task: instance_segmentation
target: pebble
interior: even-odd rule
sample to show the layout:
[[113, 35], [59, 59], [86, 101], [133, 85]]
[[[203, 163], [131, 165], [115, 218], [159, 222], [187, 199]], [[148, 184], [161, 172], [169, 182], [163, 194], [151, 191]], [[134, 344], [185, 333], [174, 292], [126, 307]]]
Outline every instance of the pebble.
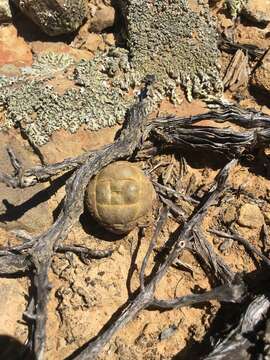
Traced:
[[253, 204], [244, 204], [240, 209], [238, 220], [238, 224], [245, 227], [252, 228], [259, 228], [263, 225], [264, 221], [264, 218], [259, 207], [257, 205]]
[[162, 341], [163, 340], [165, 340], [172, 336], [176, 331], [177, 330], [177, 326], [174, 324], [171, 325], [167, 328], [162, 331], [159, 335], [159, 339]]
[[252, 78], [252, 85], [256, 86], [262, 90], [270, 93], [270, 47], [264, 56], [260, 64], [255, 71]]
[[102, 36], [98, 34], [92, 33], [90, 33], [85, 40], [85, 42], [83, 45], [83, 49], [85, 49], [93, 53], [97, 51], [102, 46], [103, 40]]
[[104, 36], [104, 41], [106, 45], [110, 46], [114, 46], [115, 44], [115, 37], [113, 33], [109, 33]]
[[236, 209], [233, 205], [229, 205], [225, 210], [223, 216], [223, 220], [225, 224], [229, 224], [233, 222], [235, 219], [237, 214], [236, 213]]

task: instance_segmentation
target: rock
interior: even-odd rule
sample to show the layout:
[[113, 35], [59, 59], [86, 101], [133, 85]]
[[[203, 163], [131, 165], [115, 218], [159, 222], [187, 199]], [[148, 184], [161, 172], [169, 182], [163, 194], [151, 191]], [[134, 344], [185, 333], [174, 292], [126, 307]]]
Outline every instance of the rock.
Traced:
[[264, 91], [270, 92], [270, 50], [269, 48], [267, 52], [264, 56], [260, 64], [255, 71], [252, 78], [252, 84], [257, 87]]
[[50, 52], [54, 53], [67, 54], [73, 57], [76, 61], [85, 60], [89, 60], [94, 56], [88, 51], [74, 48], [62, 42], [52, 42], [36, 41], [32, 41], [31, 46], [32, 52], [36, 55], [38, 55]]
[[91, 23], [89, 29], [92, 32], [100, 32], [107, 28], [111, 27], [114, 25], [115, 19], [115, 9], [111, 6], [106, 6], [99, 9], [95, 12], [95, 14], [91, 20]]
[[232, 223], [235, 219], [237, 214], [236, 213], [236, 209], [233, 205], [229, 205], [224, 211], [223, 218], [224, 223], [227, 224], [228, 224]]
[[244, 204], [240, 209], [240, 211], [238, 219], [238, 224], [245, 227], [252, 228], [259, 228], [263, 225], [264, 221], [264, 219], [263, 215], [260, 210], [260, 209], [257, 205], [253, 204]]
[[12, 25], [0, 28], [0, 66], [10, 64], [20, 67], [25, 66], [32, 66], [32, 54], [30, 48], [24, 40], [24, 39], [18, 36], [16, 28]]
[[104, 41], [106, 45], [110, 46], [114, 46], [115, 44], [115, 37], [113, 33], [109, 33], [104, 36]]
[[98, 49], [99, 49], [103, 42], [103, 39], [101, 35], [93, 33], [90, 34], [89, 33], [85, 40], [85, 43], [83, 44], [83, 48], [87, 50], [92, 52], [93, 53]]
[[82, 25], [83, 21], [86, 17], [86, 5], [85, 0], [26, 0], [22, 1], [18, 0], [11, 0], [19, 9], [35, 23], [47, 34], [51, 36], [55, 36], [69, 33], [75, 31]]
[[12, 19], [12, 15], [9, 3], [9, 0], [0, 0], [0, 23], [7, 22], [8, 22]]
[[242, 14], [248, 19], [254, 22], [259, 23], [264, 23], [266, 24], [270, 22], [270, 0], [248, 0], [248, 1], [244, 6], [242, 10]]

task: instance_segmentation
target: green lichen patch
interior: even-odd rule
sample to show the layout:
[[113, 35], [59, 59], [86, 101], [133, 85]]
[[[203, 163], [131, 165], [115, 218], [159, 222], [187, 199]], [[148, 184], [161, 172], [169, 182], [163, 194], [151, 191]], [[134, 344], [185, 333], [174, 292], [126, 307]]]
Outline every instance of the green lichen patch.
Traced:
[[226, 0], [225, 5], [229, 12], [232, 17], [232, 18], [236, 18], [238, 14], [240, 14], [241, 11], [246, 4], [247, 4], [248, 0]]
[[190, 9], [185, 0], [129, 0], [121, 2], [124, 16], [126, 20], [127, 42], [130, 53], [131, 65], [134, 71], [143, 77], [148, 74], [155, 74], [160, 85], [160, 89], [164, 93], [168, 92], [180, 83], [186, 87], [189, 97], [192, 95], [204, 97], [210, 94], [222, 91], [222, 84], [219, 76], [218, 61], [217, 32], [207, 9], [200, 15]]
[[24, 69], [24, 75], [20, 78], [10, 78], [0, 77], [0, 104], [5, 111], [6, 119], [5, 128], [19, 124], [32, 142], [36, 145], [42, 145], [47, 142], [54, 131], [61, 129], [65, 129], [73, 133], [77, 131], [81, 125], [85, 124], [89, 129], [94, 130], [114, 125], [123, 120], [126, 110], [134, 99], [127, 96], [129, 87], [125, 78], [125, 71], [127, 71], [128, 62], [127, 51], [121, 50], [116, 52], [112, 51], [107, 54], [99, 54], [91, 61], [81, 61], [75, 65], [73, 72], [69, 76], [74, 83], [74, 87], [65, 91], [64, 94], [58, 94], [51, 85], [47, 85], [47, 80], [53, 77], [52, 69], [62, 71], [72, 65], [72, 61], [66, 56], [49, 54], [45, 57], [37, 59], [32, 68]]
[[74, 58], [68, 54], [64, 53], [45, 52], [40, 54], [39, 54], [31, 67], [26, 67], [22, 69], [22, 73], [26, 75], [30, 75], [38, 77], [48, 78], [53, 76], [55, 73], [59, 72], [64, 71], [71, 66], [76, 64]]

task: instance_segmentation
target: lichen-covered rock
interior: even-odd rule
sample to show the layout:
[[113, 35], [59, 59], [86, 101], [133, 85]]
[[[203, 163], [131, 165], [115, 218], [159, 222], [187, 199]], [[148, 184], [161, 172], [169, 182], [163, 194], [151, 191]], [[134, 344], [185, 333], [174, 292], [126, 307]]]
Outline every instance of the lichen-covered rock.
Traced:
[[53, 36], [69, 33], [78, 29], [86, 17], [86, 5], [85, 0], [23, 0], [25, 1], [17, 0], [12, 0], [26, 16], [27, 16], [34, 22], [47, 34]]
[[[130, 80], [126, 80], [126, 73], [129, 69], [128, 52], [122, 49], [113, 49], [107, 54], [98, 54], [94, 59], [77, 62], [68, 54], [44, 53], [37, 58], [32, 67], [24, 68], [22, 76], [11, 78], [0, 76], [0, 104], [5, 110], [6, 122], [0, 125], [0, 130], [11, 127], [19, 123], [24, 131], [32, 142], [39, 146], [49, 141], [51, 134], [60, 129], [65, 129], [72, 133], [76, 132], [84, 124], [89, 130], [97, 130], [101, 128], [112, 126], [119, 122], [123, 121], [125, 113], [134, 101], [132, 97], [128, 96]], [[48, 79], [52, 79], [60, 73], [66, 75], [66, 79], [74, 84], [62, 94], [58, 93]]]
[[260, 89], [269, 93], [270, 93], [270, 49], [269, 49], [262, 59], [261, 63], [257, 68], [253, 74], [252, 79], [252, 84]]
[[191, 9], [186, 0], [119, 0], [122, 13], [126, 23], [127, 43], [130, 53], [131, 65], [135, 72], [141, 74], [141, 78], [149, 74], [155, 74], [161, 92], [163, 96], [180, 84], [186, 87], [189, 97], [193, 95], [206, 97], [210, 94], [220, 92], [223, 87], [219, 76], [218, 61], [219, 52], [217, 45], [217, 34], [215, 26], [207, 8], [204, 8], [204, 13], [200, 15]]
[[11, 20], [12, 19], [12, 15], [9, 3], [9, 0], [0, 0], [0, 23], [6, 22]]

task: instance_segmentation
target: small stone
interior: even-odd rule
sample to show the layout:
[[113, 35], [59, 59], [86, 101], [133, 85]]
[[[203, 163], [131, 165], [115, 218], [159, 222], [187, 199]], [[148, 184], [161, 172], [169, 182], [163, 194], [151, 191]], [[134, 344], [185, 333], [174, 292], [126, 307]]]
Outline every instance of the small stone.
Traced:
[[125, 251], [125, 249], [123, 245], [120, 245], [117, 250], [117, 251], [122, 257], [124, 255]]
[[106, 45], [104, 41], [103, 41], [99, 43], [98, 50], [103, 52], [104, 50], [105, 52], [106, 46]]
[[12, 64], [19, 67], [28, 66], [32, 66], [32, 55], [31, 50], [27, 43], [25, 42], [23, 38], [18, 36], [16, 28], [12, 25], [0, 28], [0, 66], [8, 64]]
[[248, 1], [244, 6], [242, 12], [243, 15], [248, 19], [254, 22], [259, 23], [264, 23], [266, 24], [270, 22], [270, 0], [248, 0]]
[[177, 330], [177, 326], [174, 324], [171, 325], [167, 328], [162, 331], [159, 335], [159, 339], [162, 341], [163, 340], [165, 340], [172, 336], [176, 331]]
[[229, 205], [225, 210], [223, 216], [223, 220], [225, 224], [229, 224], [233, 222], [235, 219], [237, 214], [236, 213], [236, 209], [233, 205]]
[[12, 19], [12, 15], [9, 3], [9, 0], [0, 0], [0, 23], [7, 22], [8, 22]]
[[263, 90], [264, 91], [270, 92], [270, 50], [269, 48], [267, 52], [264, 56], [261, 62], [261, 63], [255, 71], [252, 78], [252, 84], [257, 87]]
[[104, 41], [106, 45], [110, 46], [114, 46], [115, 44], [115, 38], [113, 33], [109, 33], [104, 36]]
[[260, 209], [257, 205], [253, 204], [245, 204], [241, 207], [238, 219], [238, 224], [245, 227], [252, 228], [259, 228], [263, 225], [264, 221], [264, 219], [263, 215], [260, 210]]
[[89, 51], [94, 52], [98, 50], [101, 45], [101, 44], [103, 41], [102, 36], [94, 33], [92, 33], [87, 36], [87, 37], [84, 44], [83, 43], [83, 48], [88, 50]]
[[220, 18], [219, 21], [220, 24], [222, 28], [226, 29], [232, 27], [234, 23], [233, 23], [232, 19], [228, 18], [224, 16]]
[[94, 16], [91, 20], [91, 22], [89, 30], [92, 32], [100, 32], [108, 28], [113, 26], [115, 21], [115, 10], [114, 8], [110, 6], [106, 6], [101, 8], [96, 11]]

